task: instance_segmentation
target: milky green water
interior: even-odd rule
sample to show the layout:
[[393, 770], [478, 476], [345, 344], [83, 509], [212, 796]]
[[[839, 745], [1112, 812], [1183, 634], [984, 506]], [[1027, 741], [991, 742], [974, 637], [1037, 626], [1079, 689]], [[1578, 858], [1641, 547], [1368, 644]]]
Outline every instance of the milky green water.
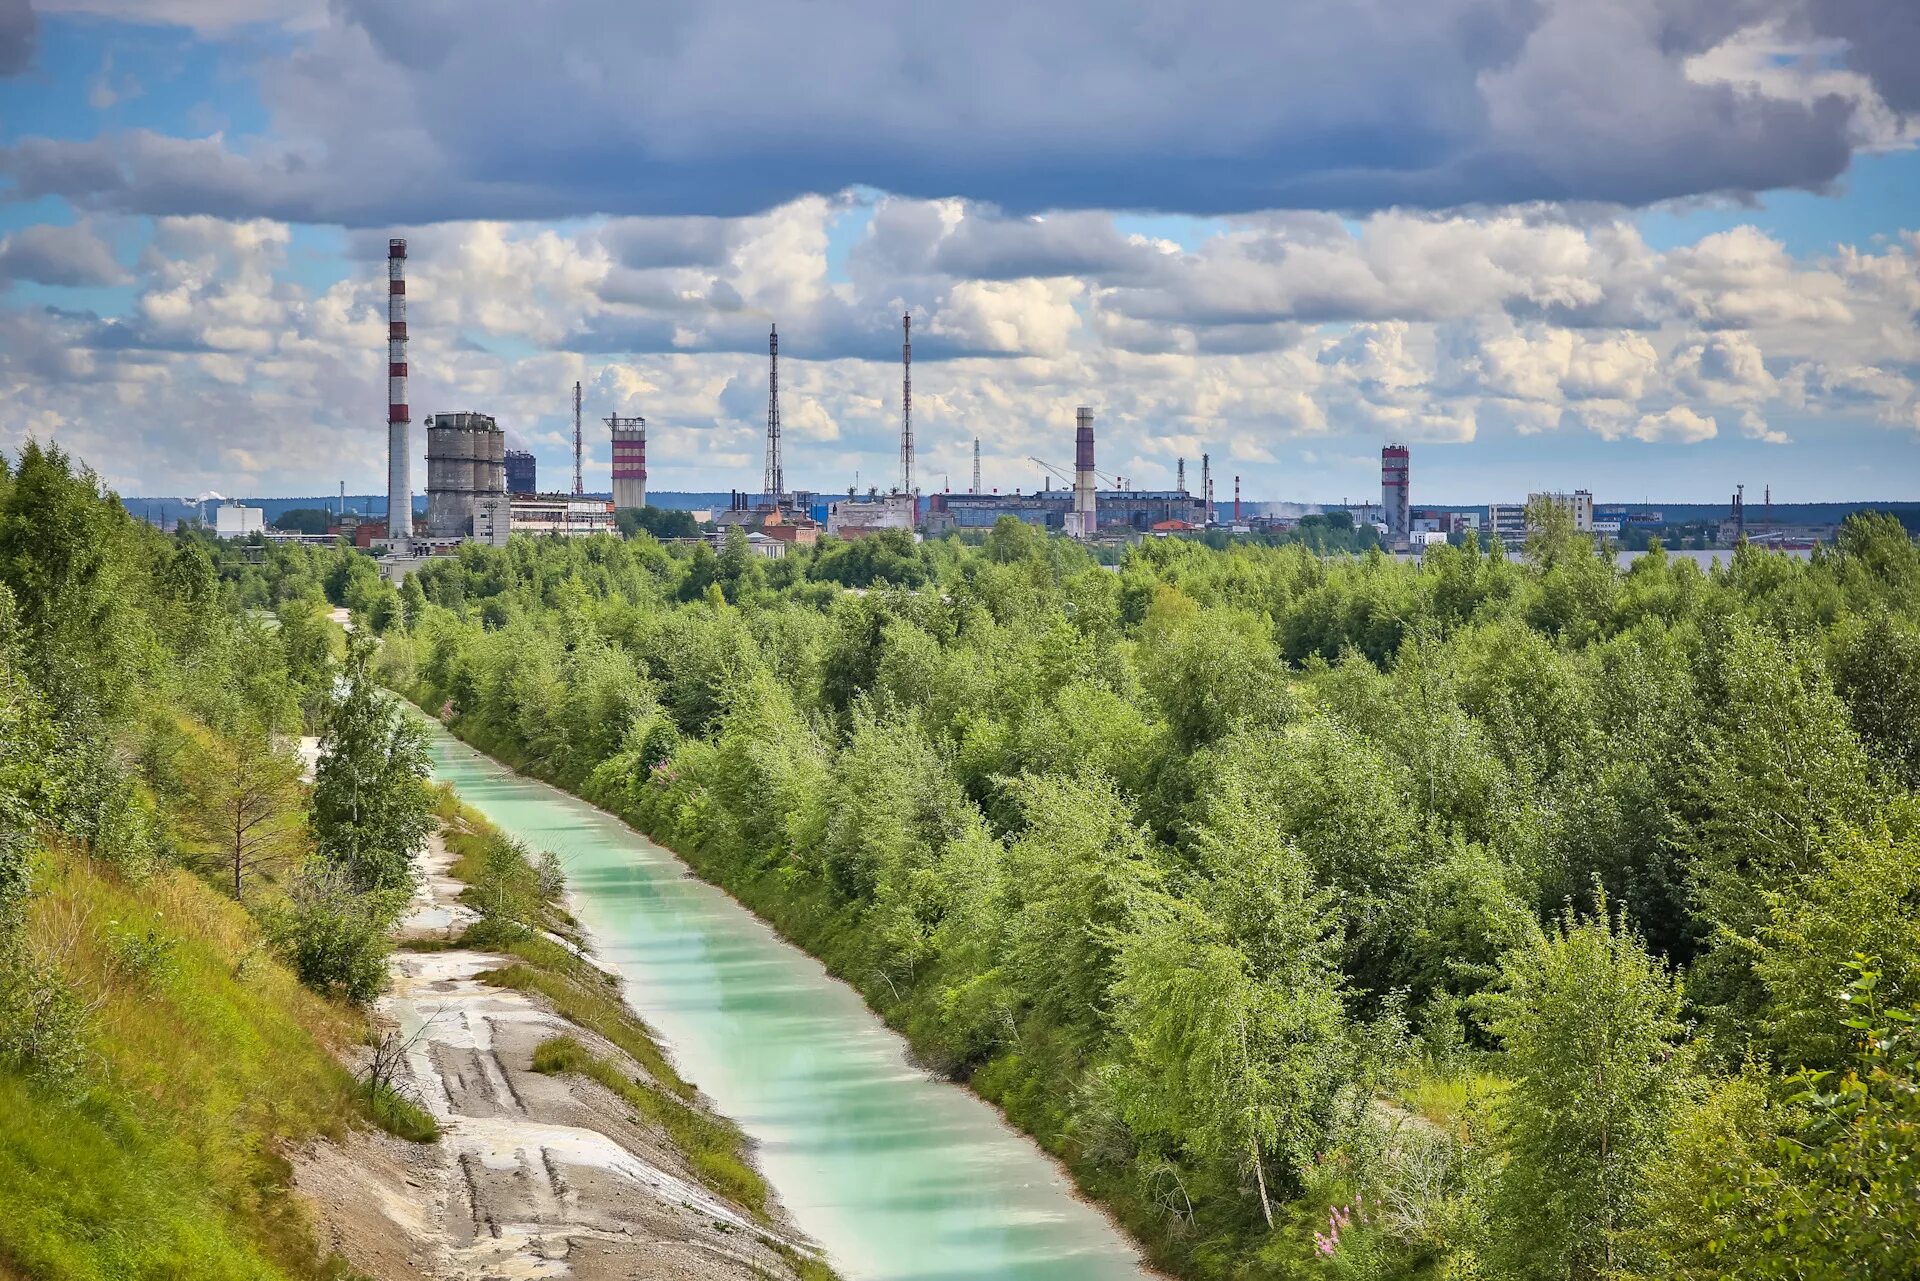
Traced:
[[430, 722], [434, 770], [490, 821], [535, 849], [552, 849], [565, 864], [577, 914], [591, 933], [598, 958], [624, 976], [629, 1003], [665, 1038], [678, 1067], [755, 1140], [759, 1164], [799, 1228], [819, 1242], [843, 1277], [1036, 1281], [1104, 1281], [1145, 1276], [1131, 1247], [1098, 1213], [1073, 1198], [1066, 1177], [976, 1097], [909, 1066], [903, 1041], [883, 1026], [855, 993], [717, 889], [693, 877], [675, 856], [605, 813], [484, 757]]

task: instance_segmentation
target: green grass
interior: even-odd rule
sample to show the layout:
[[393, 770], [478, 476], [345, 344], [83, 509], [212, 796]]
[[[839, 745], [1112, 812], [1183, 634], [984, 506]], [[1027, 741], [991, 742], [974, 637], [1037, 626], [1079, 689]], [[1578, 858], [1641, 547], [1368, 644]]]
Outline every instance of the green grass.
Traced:
[[1440, 1128], [1458, 1133], [1469, 1123], [1476, 1110], [1483, 1111], [1508, 1087], [1509, 1082], [1496, 1075], [1462, 1067], [1456, 1070], [1444, 1072], [1426, 1070], [1415, 1073], [1393, 1092], [1394, 1097], [1412, 1111]]
[[763, 1178], [742, 1157], [743, 1137], [731, 1124], [679, 1101], [663, 1090], [628, 1073], [606, 1057], [595, 1056], [571, 1036], [550, 1037], [537, 1048], [532, 1063], [533, 1071], [552, 1074], [571, 1073], [590, 1077], [628, 1103], [641, 1116], [664, 1129], [689, 1162], [702, 1184], [751, 1212], [756, 1217], [766, 1222], [768, 1191]]
[[679, 1076], [646, 1028], [628, 1011], [616, 993], [568, 974], [534, 964], [520, 962], [481, 974], [479, 979], [492, 985], [538, 994], [547, 998], [561, 1017], [603, 1038], [630, 1056], [667, 1094], [690, 1101], [696, 1094], [694, 1087]]
[[371, 1117], [387, 1132], [414, 1142], [429, 1143], [438, 1139], [440, 1132], [435, 1119], [416, 1103], [389, 1085], [375, 1084], [366, 1088], [366, 1106]]
[[[40, 867], [28, 928], [29, 943], [90, 1010], [82, 1032], [85, 1067], [76, 1089], [58, 1093], [0, 1070], [0, 1274], [69, 1281], [343, 1277], [342, 1265], [319, 1257], [304, 1209], [290, 1193], [286, 1148], [370, 1119], [363, 1093], [334, 1053], [365, 1033], [360, 1014], [308, 992], [273, 958], [247, 912], [186, 871], [164, 870], [135, 885], [76, 855], [55, 855]], [[165, 963], [129, 964], [130, 940]]]

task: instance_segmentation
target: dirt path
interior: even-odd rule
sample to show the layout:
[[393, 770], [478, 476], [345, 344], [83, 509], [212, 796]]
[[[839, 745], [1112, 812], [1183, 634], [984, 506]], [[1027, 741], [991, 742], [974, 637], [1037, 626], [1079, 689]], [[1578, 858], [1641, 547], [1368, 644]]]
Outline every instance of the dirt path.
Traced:
[[[407, 1048], [400, 1086], [432, 1114], [443, 1132], [436, 1144], [413, 1145], [378, 1134], [357, 1134], [345, 1145], [324, 1144], [296, 1160], [296, 1183], [318, 1208], [322, 1229], [334, 1248], [378, 1281], [424, 1276], [475, 1281], [485, 1278], [716, 1278], [791, 1277], [794, 1272], [766, 1227], [698, 1184], [675, 1146], [613, 1094], [584, 1077], [531, 1072], [533, 1050], [549, 1037], [569, 1035], [599, 1055], [626, 1062], [618, 1049], [560, 1018], [534, 997], [482, 983], [476, 976], [510, 962], [507, 957], [468, 950], [395, 953], [392, 990], [376, 1007], [380, 1023], [396, 1030]], [[402, 928], [402, 938], [450, 938], [474, 917], [456, 898], [461, 885], [448, 874], [451, 856], [437, 835], [423, 854], [422, 878]]]

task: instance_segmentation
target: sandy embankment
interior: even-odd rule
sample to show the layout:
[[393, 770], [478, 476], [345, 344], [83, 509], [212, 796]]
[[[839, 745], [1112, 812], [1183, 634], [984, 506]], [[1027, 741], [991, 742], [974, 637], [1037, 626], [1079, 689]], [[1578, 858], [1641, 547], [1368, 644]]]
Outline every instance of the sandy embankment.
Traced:
[[[480, 983], [477, 974], [508, 964], [508, 957], [466, 950], [395, 953], [393, 990], [376, 1007], [381, 1026], [395, 1029], [407, 1047], [400, 1086], [436, 1117], [443, 1135], [432, 1145], [411, 1144], [379, 1133], [358, 1132], [344, 1145], [323, 1144], [296, 1159], [296, 1185], [315, 1203], [322, 1239], [378, 1281], [403, 1278], [740, 1278], [793, 1276], [788, 1260], [766, 1243], [776, 1235], [700, 1185], [668, 1139], [600, 1085], [580, 1076], [535, 1074], [529, 1067], [537, 1045], [563, 1034], [645, 1077], [617, 1048], [554, 1015], [538, 998]], [[452, 858], [437, 835], [424, 853], [421, 882], [402, 929], [402, 938], [450, 938], [473, 918], [448, 870]]]

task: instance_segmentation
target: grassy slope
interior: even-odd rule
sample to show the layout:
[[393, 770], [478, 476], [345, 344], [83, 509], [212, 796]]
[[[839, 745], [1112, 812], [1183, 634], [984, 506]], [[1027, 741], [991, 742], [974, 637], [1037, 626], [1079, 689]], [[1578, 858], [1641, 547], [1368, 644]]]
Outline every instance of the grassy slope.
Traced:
[[294, 1278], [349, 1275], [338, 1264], [317, 1258], [308, 1222], [289, 1190], [284, 1147], [318, 1134], [337, 1134], [361, 1113], [356, 1085], [332, 1052], [364, 1033], [359, 1015], [305, 990], [271, 955], [248, 913], [187, 872], [164, 870], [135, 886], [73, 854], [55, 854], [42, 869], [29, 924], [34, 940], [88, 1005], [86, 1093], [64, 1098], [0, 1072], [0, 1271], [39, 1278]]

